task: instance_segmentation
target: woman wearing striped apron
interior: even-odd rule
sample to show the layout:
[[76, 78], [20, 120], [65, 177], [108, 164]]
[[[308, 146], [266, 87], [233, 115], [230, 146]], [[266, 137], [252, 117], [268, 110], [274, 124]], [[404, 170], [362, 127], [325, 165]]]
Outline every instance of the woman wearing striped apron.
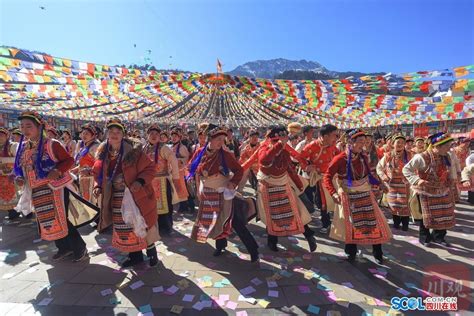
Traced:
[[247, 199], [239, 199], [236, 195], [236, 189], [243, 176], [243, 170], [233, 154], [223, 148], [227, 131], [213, 124], [209, 124], [207, 128], [208, 142], [204, 147], [199, 150], [190, 164], [188, 179], [196, 176], [199, 184], [199, 209], [191, 236], [196, 241], [204, 243], [209, 238], [216, 239], [216, 249], [213, 256], [220, 256], [227, 246], [227, 238], [234, 229], [252, 257], [250, 262], [256, 262], [258, 258], [258, 245], [246, 226], [248, 221], [255, 213], [255, 208], [253, 202]]
[[154, 124], [149, 127], [147, 131], [147, 143], [144, 150], [148, 156], [155, 164], [155, 176], [152, 182], [156, 197], [156, 205], [158, 217], [158, 221], [159, 229], [161, 234], [170, 234], [173, 226], [173, 216], [172, 195], [175, 190], [186, 190], [186, 188], [181, 187], [180, 174], [179, 172], [178, 161], [173, 151], [165, 144], [160, 141], [160, 136], [161, 130], [158, 125]]
[[52, 258], [55, 262], [73, 255], [73, 261], [77, 262], [88, 258], [86, 245], [76, 228], [68, 218], [68, 210], [70, 206], [70, 192], [68, 188], [72, 182], [72, 178], [69, 172], [74, 163], [74, 159], [68, 154], [63, 146], [56, 140], [47, 138], [44, 131], [44, 121], [37, 112], [29, 111], [21, 113], [19, 118], [23, 135], [18, 148], [14, 168], [17, 184], [24, 185], [24, 191], [18, 205], [19, 210], [35, 210], [40, 234], [43, 240], [54, 241], [58, 249], [57, 253]]
[[122, 267], [128, 268], [144, 261], [142, 252], [145, 248], [150, 266], [155, 266], [158, 262], [157, 252], [154, 244], [159, 238], [157, 224], [156, 200], [152, 184], [155, 173], [155, 166], [143, 151], [140, 144], [131, 142], [124, 139], [125, 134], [125, 127], [119, 119], [110, 119], [107, 124], [107, 140], [99, 146], [97, 158], [93, 168], [95, 183], [94, 195], [101, 196], [99, 202], [101, 207], [100, 218], [98, 225], [99, 233], [112, 225], [113, 229], [112, 240], [112, 246], [121, 251], [128, 253], [128, 259], [122, 263]]
[[[453, 180], [451, 170], [451, 162], [448, 155], [453, 139], [448, 134], [440, 132], [430, 136], [429, 141], [430, 145], [426, 151], [420, 154], [415, 155], [403, 169], [403, 173], [412, 186], [412, 189], [417, 193], [423, 219], [420, 223], [419, 240], [423, 245], [427, 245], [431, 242], [437, 243], [446, 246], [450, 245], [445, 239], [447, 229], [454, 227], [455, 223], [454, 206], [454, 199], [452, 189]], [[432, 233], [429, 229], [433, 229]]]
[[266, 226], [268, 234], [267, 244], [272, 251], [278, 251], [278, 236], [291, 236], [303, 234], [308, 242], [310, 252], [314, 252], [317, 247], [314, 235], [314, 231], [310, 229], [308, 225], [311, 221], [311, 217], [300, 196], [304, 194], [304, 186], [302, 180], [297, 174], [292, 164], [290, 153], [286, 148], [288, 139], [288, 133], [284, 127], [280, 126], [276, 126], [271, 128], [267, 135], [268, 141], [260, 146], [258, 157], [259, 162], [257, 203], [259, 218], [263, 221]]
[[409, 204], [410, 190], [410, 186], [403, 174], [402, 169], [409, 160], [409, 155], [405, 148], [405, 136], [401, 134], [397, 134], [392, 137], [392, 139], [394, 146], [394, 150], [384, 155], [377, 165], [377, 173], [379, 177], [384, 183], [388, 189], [387, 201], [392, 213], [393, 219], [393, 227], [396, 229], [400, 229], [400, 223], [403, 231], [408, 231], [410, 211]]
[[[378, 205], [372, 190], [372, 185], [378, 185], [377, 180], [371, 173], [367, 158], [363, 153], [366, 135], [364, 131], [357, 129], [353, 129], [346, 132], [348, 145], [346, 150], [335, 157], [329, 166], [323, 178], [323, 183], [330, 193], [334, 201], [337, 205], [331, 226], [330, 237], [345, 243], [345, 249], [349, 262], [353, 262], [356, 258], [357, 250], [357, 245], [372, 245], [374, 258], [379, 264], [383, 263], [382, 244], [388, 242], [392, 235], [386, 219]], [[339, 184], [337, 190], [332, 181], [335, 175]]]
[[94, 204], [98, 203], [92, 193], [94, 186], [94, 179], [92, 173], [92, 168], [95, 162], [95, 158], [99, 143], [96, 138], [96, 128], [89, 123], [82, 126], [80, 135], [81, 141], [78, 146], [75, 156], [75, 161], [76, 167], [72, 171], [73, 173], [78, 174], [79, 180], [79, 189], [81, 194], [84, 199]]

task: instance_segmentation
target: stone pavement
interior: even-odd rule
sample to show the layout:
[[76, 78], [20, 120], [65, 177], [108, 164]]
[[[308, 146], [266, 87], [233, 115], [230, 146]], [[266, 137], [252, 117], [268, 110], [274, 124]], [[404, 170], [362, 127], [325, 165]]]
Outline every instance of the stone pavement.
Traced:
[[[282, 247], [277, 254], [267, 249], [265, 231], [260, 223], [251, 222], [249, 226], [259, 244], [262, 257], [260, 265], [250, 263], [249, 256], [237, 237], [230, 237], [228, 251], [220, 257], [213, 257], [214, 242], [199, 244], [189, 239], [193, 218], [176, 216], [175, 231], [171, 236], [163, 238], [158, 247], [161, 264], [156, 268], [149, 268], [146, 263], [133, 270], [120, 270], [118, 263], [125, 257], [110, 247], [110, 233], [98, 235], [92, 227], [85, 227], [80, 230], [86, 241], [91, 256], [89, 261], [74, 264], [68, 260], [55, 264], [49, 259], [55, 252], [54, 243], [38, 239], [35, 222], [24, 219], [12, 221], [1, 219], [0, 264], [0, 315], [140, 315], [277, 315], [384, 315], [390, 311], [390, 299], [394, 296], [423, 296], [429, 291], [440, 293], [434, 288], [444, 282], [444, 296], [460, 295], [460, 315], [472, 314], [473, 306], [472, 278], [473, 274], [473, 247], [474, 207], [461, 203], [457, 208], [457, 226], [447, 234], [452, 246], [448, 248], [439, 246], [423, 247], [417, 240], [417, 227], [411, 224], [409, 233], [395, 232], [393, 240], [382, 248], [387, 259], [383, 266], [377, 265], [373, 259], [370, 247], [360, 247], [362, 253], [355, 264], [344, 261], [343, 245], [317, 233], [318, 247], [316, 253], [309, 253], [307, 243], [302, 235], [292, 238], [279, 238]], [[438, 271], [443, 279], [430, 282], [430, 271]], [[456, 313], [429, 312], [429, 315], [455, 315]], [[424, 312], [405, 312], [407, 316]], [[320, 222], [315, 216], [313, 228]], [[450, 276], [455, 282], [449, 283], [446, 276]]]

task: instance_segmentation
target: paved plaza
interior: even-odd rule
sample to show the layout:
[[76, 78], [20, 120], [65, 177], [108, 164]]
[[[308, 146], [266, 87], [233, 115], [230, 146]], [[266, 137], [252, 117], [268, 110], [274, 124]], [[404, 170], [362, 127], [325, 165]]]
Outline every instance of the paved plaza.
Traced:
[[[50, 258], [55, 252], [54, 243], [39, 240], [34, 220], [21, 219], [13, 221], [1, 220], [0, 266], [0, 315], [259, 315], [387, 315], [403, 314], [390, 309], [390, 299], [395, 296], [423, 296], [441, 282], [433, 282], [433, 270], [456, 281], [449, 287], [445, 285], [444, 296], [460, 295], [458, 315], [472, 314], [473, 307], [472, 300], [474, 207], [460, 203], [457, 207], [457, 226], [448, 232], [448, 240], [453, 244], [448, 248], [434, 245], [428, 248], [418, 244], [416, 225], [410, 225], [409, 232], [394, 231], [394, 239], [382, 248], [387, 259], [383, 266], [375, 264], [370, 247], [359, 247], [362, 251], [356, 262], [352, 264], [345, 261], [342, 245], [317, 232], [318, 247], [316, 253], [309, 253], [307, 243], [302, 235], [291, 238], [280, 238], [281, 247], [277, 253], [271, 252], [266, 246], [265, 230], [261, 223], [252, 222], [248, 225], [260, 245], [261, 261], [259, 265], [250, 262], [250, 257], [237, 236], [231, 236], [227, 253], [213, 258], [214, 242], [199, 244], [189, 239], [193, 217], [187, 216], [175, 216], [175, 230], [171, 236], [162, 238], [157, 248], [161, 261], [157, 268], [149, 268], [146, 262], [132, 270], [120, 270], [119, 264], [125, 257], [110, 246], [111, 232], [99, 235], [91, 226], [80, 228], [89, 248], [90, 260], [78, 264], [67, 260], [54, 264]], [[319, 232], [317, 213], [312, 226]], [[423, 312], [405, 312], [407, 316]], [[429, 315], [446, 314], [430, 312]]]

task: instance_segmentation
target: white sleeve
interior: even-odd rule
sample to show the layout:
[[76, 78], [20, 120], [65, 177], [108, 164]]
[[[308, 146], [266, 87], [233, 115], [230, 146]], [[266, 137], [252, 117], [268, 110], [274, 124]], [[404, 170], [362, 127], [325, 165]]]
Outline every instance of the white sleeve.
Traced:
[[416, 154], [403, 168], [402, 172], [411, 185], [415, 185], [420, 179], [420, 178], [417, 173], [417, 171], [426, 169], [426, 167], [425, 162], [423, 158], [420, 154]]
[[387, 178], [387, 176], [385, 172], [385, 166], [386, 156], [384, 155], [379, 161], [376, 167], [376, 172], [379, 177], [383, 182], [383, 179]]

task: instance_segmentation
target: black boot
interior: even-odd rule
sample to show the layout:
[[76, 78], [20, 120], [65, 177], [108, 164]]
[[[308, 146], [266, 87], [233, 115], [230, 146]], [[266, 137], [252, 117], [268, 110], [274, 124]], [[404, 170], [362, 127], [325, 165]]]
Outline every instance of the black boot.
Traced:
[[410, 217], [406, 216], [401, 218], [403, 219], [401, 220], [402, 224], [402, 231], [408, 231], [409, 229], [409, 218]]
[[12, 209], [13, 210], [9, 210], [8, 213], [8, 218], [9, 220], [13, 220], [19, 217], [20, 215], [19, 213]]
[[308, 242], [310, 252], [314, 252], [315, 251], [317, 247], [316, 240], [314, 236], [314, 231], [312, 231], [306, 224], [305, 227], [304, 235]]
[[377, 244], [372, 246], [373, 248], [373, 254], [375, 259], [378, 264], [383, 264], [384, 259], [383, 258], [382, 246], [381, 244]]
[[227, 239], [223, 238], [224, 239], [217, 239], [216, 242], [216, 248], [213, 254], [215, 257], [219, 256], [224, 252], [226, 247], [227, 247]]
[[152, 267], [158, 264], [158, 257], [156, 248], [154, 244], [147, 246], [146, 254], [149, 259], [149, 265]]
[[356, 258], [357, 250], [357, 245], [353, 244], [346, 244], [345, 247], [345, 252], [348, 256], [347, 260], [351, 263], [355, 262]]
[[393, 228], [397, 230], [400, 230], [401, 218], [401, 217], [397, 215], [393, 215]]
[[268, 244], [269, 249], [275, 252], [278, 252], [278, 248], [277, 246], [278, 240], [278, 236], [268, 235], [267, 242], [267, 246]]
[[135, 252], [130, 252], [128, 256], [128, 259], [123, 262], [121, 266], [123, 267], [121, 268], [128, 268], [138, 264], [144, 261], [142, 251], [139, 251]]
[[258, 251], [254, 253], [249, 254], [251, 255], [251, 262], [254, 263], [252, 262], [257, 262], [259, 259], [259, 255]]

